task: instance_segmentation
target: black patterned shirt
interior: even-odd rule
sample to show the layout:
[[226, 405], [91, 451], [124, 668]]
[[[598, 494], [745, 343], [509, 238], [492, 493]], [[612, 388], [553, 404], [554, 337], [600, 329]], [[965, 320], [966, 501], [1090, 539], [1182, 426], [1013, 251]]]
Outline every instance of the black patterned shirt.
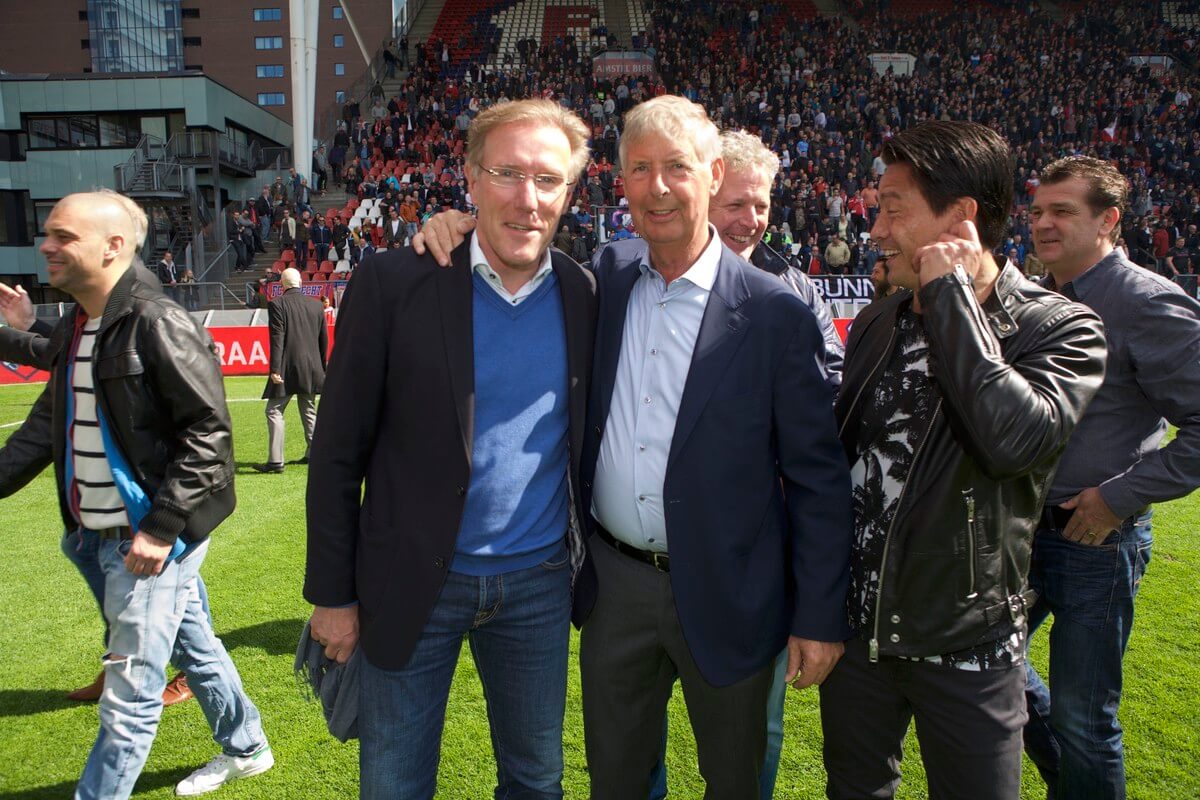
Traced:
[[[929, 368], [928, 345], [920, 316], [907, 307], [900, 314], [897, 321], [897, 341], [872, 396], [866, 399], [861, 419], [859, 458], [851, 468], [855, 525], [855, 545], [852, 552], [848, 610], [851, 625], [857, 627], [862, 637], [869, 639], [873, 630], [885, 541], [921, 440], [928, 433], [940, 392]], [[1024, 662], [1024, 635], [1018, 632], [999, 640], [952, 653], [913, 659], [968, 670], [1008, 668]]]

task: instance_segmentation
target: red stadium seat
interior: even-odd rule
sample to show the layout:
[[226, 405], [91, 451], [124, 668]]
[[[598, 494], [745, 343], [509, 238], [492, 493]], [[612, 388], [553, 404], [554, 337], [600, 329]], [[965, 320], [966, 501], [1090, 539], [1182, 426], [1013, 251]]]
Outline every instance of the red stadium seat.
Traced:
[[280, 260], [286, 264], [291, 264], [295, 260], [295, 256], [294, 252], [290, 249], [285, 249], [281, 254]]

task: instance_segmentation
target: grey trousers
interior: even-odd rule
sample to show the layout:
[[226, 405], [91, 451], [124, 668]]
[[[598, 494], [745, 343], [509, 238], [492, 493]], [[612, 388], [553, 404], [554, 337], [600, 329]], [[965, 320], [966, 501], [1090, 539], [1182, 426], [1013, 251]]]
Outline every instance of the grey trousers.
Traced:
[[677, 616], [669, 575], [616, 551], [597, 536], [589, 544], [600, 584], [596, 605], [582, 630], [580, 651], [586, 755], [591, 779], [591, 800], [629, 800], [648, 796], [652, 774], [662, 755], [664, 714], [676, 680], [680, 680], [697, 746], [698, 769], [706, 784], [704, 800], [748, 800], [759, 797], [759, 776], [766, 745], [766, 705], [773, 674], [773, 660], [757, 673], [731, 686], [715, 688], [701, 676], [693, 660]]
[[267, 400], [265, 413], [267, 421], [268, 435], [268, 463], [274, 465], [282, 465], [284, 461], [284, 453], [285, 431], [284, 412], [293, 396], [297, 398], [298, 406], [305, 436], [306, 448], [304, 458], [308, 458], [316, 420], [316, 410], [315, 395], [305, 394], [296, 394]]
[[857, 638], [846, 642], [845, 654], [820, 688], [821, 719], [824, 736], [824, 759], [828, 777], [826, 795], [833, 800], [890, 800], [899, 786], [902, 742], [914, 717], [931, 800], [1018, 800], [1021, 786], [1022, 729], [1027, 718], [1024, 693], [1025, 667], [972, 671], [936, 664], [886, 659], [870, 664], [865, 641]]

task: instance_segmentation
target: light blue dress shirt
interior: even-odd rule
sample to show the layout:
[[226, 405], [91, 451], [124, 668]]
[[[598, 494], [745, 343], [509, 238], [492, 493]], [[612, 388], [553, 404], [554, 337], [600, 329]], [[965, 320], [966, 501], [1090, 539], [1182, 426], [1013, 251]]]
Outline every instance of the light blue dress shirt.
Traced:
[[472, 232], [470, 242], [470, 254], [473, 268], [500, 297], [512, 305], [518, 305], [534, 292], [549, 275], [552, 271], [552, 260], [549, 248], [544, 251], [540, 266], [532, 278], [518, 289], [516, 293], [510, 293], [505, 287], [500, 277], [490, 265], [478, 241], [478, 232]]
[[591, 512], [599, 523], [617, 539], [639, 549], [661, 552], [668, 551], [663, 496], [665, 474], [677, 417], [703, 315], [717, 275], [721, 254], [721, 242], [714, 227], [709, 226], [709, 243], [693, 265], [669, 286], [645, 254], [628, 302], [610, 409], [599, 450]]

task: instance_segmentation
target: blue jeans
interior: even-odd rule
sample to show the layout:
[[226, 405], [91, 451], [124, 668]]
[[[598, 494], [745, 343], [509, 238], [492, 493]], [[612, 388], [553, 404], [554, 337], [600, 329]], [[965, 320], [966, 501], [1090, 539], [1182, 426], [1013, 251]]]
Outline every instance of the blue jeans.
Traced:
[[565, 708], [571, 599], [569, 559], [565, 545], [554, 557], [540, 565], [495, 576], [475, 577], [451, 572], [409, 661], [401, 670], [381, 670], [363, 659], [360, 682], [360, 796], [366, 800], [419, 800], [434, 797], [446, 706], [463, 639], [466, 635], [484, 691], [497, 769], [496, 799], [520, 800], [562, 797], [562, 730]]
[[[760, 775], [760, 800], [772, 800], [774, 793], [782, 746], [784, 729], [783, 724], [784, 703], [787, 686], [785, 679], [788, 661], [788, 652], [786, 647], [776, 659], [773, 680], [768, 697], [767, 716], [767, 740], [763, 766]], [[665, 760], [660, 760], [652, 774], [649, 800], [664, 800], [667, 796], [667, 773]], [[668, 729], [666, 717], [664, 718], [662, 751], [665, 757]]]
[[[79, 571], [95, 600], [104, 625], [104, 634], [102, 642], [107, 646], [109, 631], [109, 626], [104, 614], [104, 596], [105, 578], [99, 562], [99, 552], [100, 538], [93, 533], [83, 534], [69, 530], [64, 532], [60, 545], [63, 552]], [[197, 575], [196, 580], [202, 608], [211, 621], [211, 615], [207, 591], [202, 577]]]
[[104, 659], [105, 687], [100, 700], [100, 729], [75, 792], [75, 800], [122, 800], [128, 798], [146, 761], [161, 715], [166, 663], [169, 659], [186, 672], [190, 686], [222, 751], [228, 756], [248, 756], [267, 746], [258, 711], [245, 694], [235, 667], [213, 630], [200, 602], [198, 572], [207, 552], [207, 539], [180, 560], [169, 562], [158, 576], [134, 576], [123, 564], [131, 542], [110, 540], [100, 540], [97, 559], [104, 574], [104, 612], [110, 628], [108, 651]]
[[1151, 556], [1151, 511], [1127, 521], [1098, 548], [1065, 540], [1059, 531], [1044, 527], [1036, 533], [1029, 581], [1040, 596], [1030, 613], [1030, 634], [1053, 613], [1054, 621], [1050, 631], [1049, 690], [1030, 663], [1027, 667], [1026, 698], [1030, 717], [1024, 733], [1026, 751], [1048, 785], [1048, 796], [1057, 800], [1125, 798], [1122, 728], [1116, 718], [1122, 690], [1122, 660], [1132, 627], [1135, 597]]

